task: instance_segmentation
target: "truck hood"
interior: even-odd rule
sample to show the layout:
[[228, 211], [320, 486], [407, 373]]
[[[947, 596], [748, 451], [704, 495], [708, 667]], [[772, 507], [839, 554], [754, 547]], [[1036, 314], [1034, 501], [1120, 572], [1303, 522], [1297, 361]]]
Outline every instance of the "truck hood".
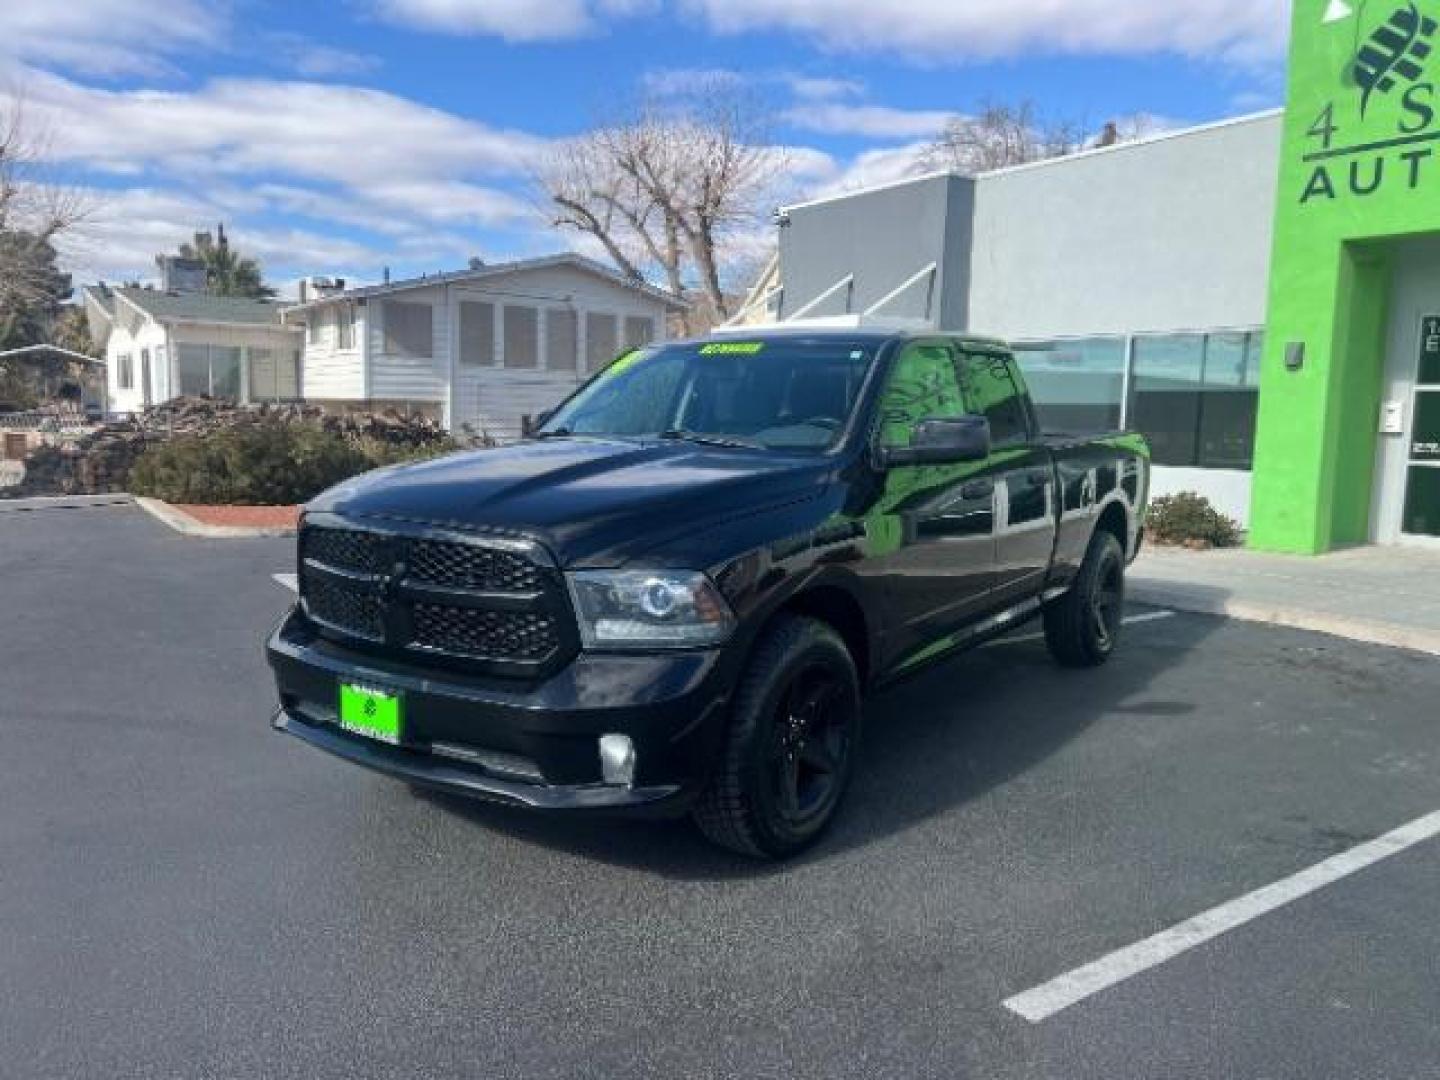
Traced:
[[687, 443], [574, 438], [550, 440], [458, 454], [430, 461], [380, 470], [344, 483], [317, 497], [306, 509], [350, 516], [401, 519], [464, 529], [518, 533], [543, 542], [564, 566], [617, 566], [683, 535], [729, 520], [816, 497], [831, 484], [834, 460], [739, 449], [710, 448]]

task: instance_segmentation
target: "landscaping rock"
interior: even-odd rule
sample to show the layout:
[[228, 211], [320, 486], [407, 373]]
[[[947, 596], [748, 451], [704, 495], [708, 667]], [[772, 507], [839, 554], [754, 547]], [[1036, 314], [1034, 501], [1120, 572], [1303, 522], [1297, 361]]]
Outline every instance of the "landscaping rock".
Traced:
[[437, 422], [421, 415], [406, 415], [393, 411], [337, 414], [312, 405], [286, 404], [243, 406], [221, 400], [191, 397], [173, 400], [125, 420], [110, 423], [77, 440], [37, 449], [26, 461], [24, 481], [0, 493], [0, 498], [109, 493], [126, 490], [131, 468], [146, 448], [178, 437], [211, 435], [223, 431], [279, 424], [302, 424], [319, 428], [356, 442], [373, 441], [400, 448], [417, 449], [446, 446], [450, 438]]

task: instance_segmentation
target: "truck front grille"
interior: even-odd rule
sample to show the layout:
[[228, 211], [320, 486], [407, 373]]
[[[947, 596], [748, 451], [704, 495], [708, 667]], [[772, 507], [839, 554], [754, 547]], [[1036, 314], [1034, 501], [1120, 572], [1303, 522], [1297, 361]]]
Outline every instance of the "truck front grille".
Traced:
[[415, 659], [486, 667], [500, 673], [540, 673], [565, 661], [578, 645], [563, 579], [541, 550], [526, 543], [462, 537], [418, 527], [374, 529], [352, 525], [325, 514], [323, 524], [307, 522], [300, 535], [300, 593], [305, 612], [327, 637], [414, 655]]
[[532, 661], [542, 660], [559, 646], [556, 620], [548, 614], [508, 613], [460, 608], [431, 604], [415, 604], [414, 611], [413, 645], [418, 648], [461, 657], [484, 658], [503, 656]]

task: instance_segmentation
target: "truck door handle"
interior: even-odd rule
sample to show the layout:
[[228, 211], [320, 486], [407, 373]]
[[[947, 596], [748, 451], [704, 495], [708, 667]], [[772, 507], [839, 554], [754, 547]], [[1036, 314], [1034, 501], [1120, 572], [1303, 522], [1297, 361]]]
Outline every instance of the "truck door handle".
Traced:
[[994, 494], [996, 484], [991, 480], [978, 480], [965, 484], [961, 489], [961, 497], [967, 500], [977, 500], [990, 497]]

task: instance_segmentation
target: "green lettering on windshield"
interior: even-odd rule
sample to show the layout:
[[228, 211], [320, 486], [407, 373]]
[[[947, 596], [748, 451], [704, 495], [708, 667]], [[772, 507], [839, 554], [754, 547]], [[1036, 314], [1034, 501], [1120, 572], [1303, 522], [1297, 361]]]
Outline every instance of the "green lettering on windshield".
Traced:
[[617, 358], [604, 371], [604, 376], [608, 378], [621, 374], [632, 367], [646, 355], [646, 349], [633, 349]]
[[703, 345], [699, 351], [701, 356], [724, 356], [729, 355], [752, 356], [761, 353], [766, 346], [761, 342], [725, 342]]

